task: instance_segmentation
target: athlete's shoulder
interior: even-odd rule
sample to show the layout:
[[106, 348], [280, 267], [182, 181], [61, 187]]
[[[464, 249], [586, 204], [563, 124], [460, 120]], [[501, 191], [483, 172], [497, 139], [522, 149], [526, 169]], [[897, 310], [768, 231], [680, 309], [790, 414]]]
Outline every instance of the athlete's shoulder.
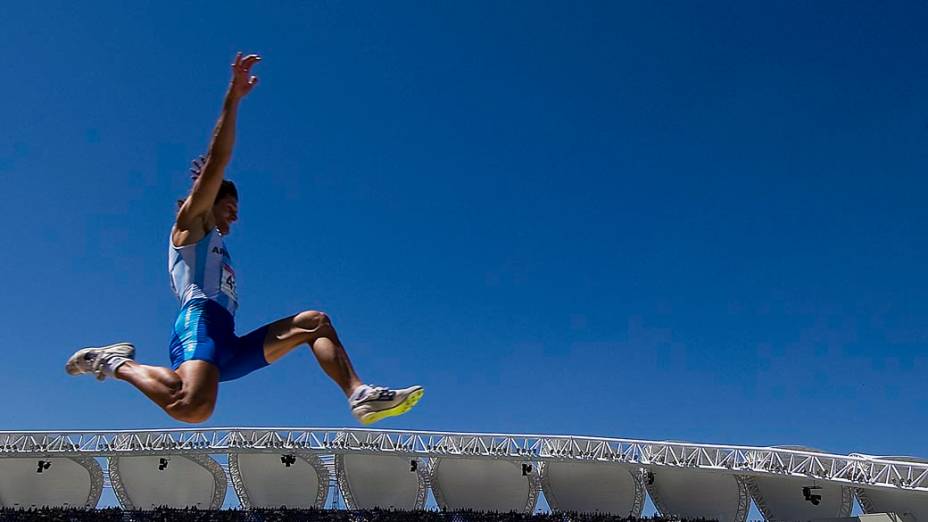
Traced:
[[198, 226], [191, 229], [183, 229], [176, 224], [172, 226], [170, 236], [170, 245], [174, 248], [181, 248], [199, 243], [213, 234], [215, 228], [201, 230]]

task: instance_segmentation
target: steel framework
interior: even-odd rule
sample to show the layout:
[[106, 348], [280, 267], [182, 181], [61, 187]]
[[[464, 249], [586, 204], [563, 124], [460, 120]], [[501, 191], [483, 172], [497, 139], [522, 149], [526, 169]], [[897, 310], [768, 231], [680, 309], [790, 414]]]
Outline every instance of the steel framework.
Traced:
[[213, 428], [115, 431], [96, 431], [0, 432], [0, 457], [117, 457], [123, 455], [201, 455], [227, 453], [298, 451], [303, 454], [334, 455], [349, 453], [383, 454], [425, 458], [505, 459], [527, 463], [579, 461], [628, 464], [642, 468], [681, 467], [746, 476], [793, 476], [831, 482], [855, 488], [879, 488], [928, 493], [928, 463], [875, 458], [857, 455], [840, 455], [792, 449], [559, 435], [491, 434], [336, 428]]

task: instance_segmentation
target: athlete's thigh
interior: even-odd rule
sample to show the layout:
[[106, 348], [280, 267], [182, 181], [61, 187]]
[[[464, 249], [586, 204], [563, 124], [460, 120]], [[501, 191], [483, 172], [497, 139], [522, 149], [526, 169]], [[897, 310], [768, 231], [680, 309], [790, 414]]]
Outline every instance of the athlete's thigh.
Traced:
[[264, 341], [264, 355], [267, 362], [272, 363], [302, 344], [312, 342], [320, 333], [319, 327], [328, 321], [323, 313], [312, 311], [305, 311], [275, 321], [265, 326], [266, 330]]
[[176, 371], [182, 382], [188, 396], [194, 399], [198, 402], [208, 402], [215, 404], [218, 393], [218, 386], [220, 377], [220, 373], [217, 366], [209, 362], [201, 360], [189, 360], [182, 363]]

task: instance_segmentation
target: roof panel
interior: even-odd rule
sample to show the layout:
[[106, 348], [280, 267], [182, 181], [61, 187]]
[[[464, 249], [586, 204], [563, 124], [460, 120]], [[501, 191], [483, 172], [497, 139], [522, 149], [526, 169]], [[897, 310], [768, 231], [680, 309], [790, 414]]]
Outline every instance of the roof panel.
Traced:
[[109, 457], [110, 478], [121, 504], [128, 509], [150, 509], [161, 506], [182, 508], [187, 507], [196, 507], [200, 509], [216, 509], [221, 505], [226, 493], [226, 482], [225, 475], [220, 465], [206, 455], [165, 456]]
[[407, 457], [352, 454], [336, 455], [336, 469], [339, 484], [348, 506], [354, 509], [389, 508], [409, 510], [421, 508], [425, 499], [425, 465], [417, 459]]
[[[837, 484], [807, 479], [787, 477], [751, 477], [747, 482], [749, 489], [765, 519], [772, 521], [804, 520], [849, 517], [853, 504], [853, 495], [851, 489]], [[802, 488], [811, 486], [817, 488], [809, 491], [811, 495], [819, 496], [818, 505], [806, 499]]]
[[521, 464], [509, 461], [459, 458], [434, 458], [431, 462], [431, 480], [433, 492], [439, 505], [447, 510], [467, 509], [507, 512], [531, 512], [537, 499], [536, 492], [537, 475], [533, 473], [524, 474]]
[[311, 455], [258, 453], [246, 454], [233, 454], [229, 454], [229, 467], [235, 489], [243, 505], [247, 507], [264, 507], [275, 508], [283, 506], [290, 508], [299, 508], [322, 507], [328, 488], [328, 473], [316, 457]]
[[911, 516], [915, 522], [928, 522], [928, 494], [919, 492], [902, 491], [883, 489], [858, 489], [857, 493], [865, 513], [879, 513], [888, 512]]
[[619, 464], [554, 462], [545, 464], [542, 471], [542, 483], [546, 500], [552, 509], [565, 511], [609, 513], [624, 516], [639, 516], [643, 507], [644, 487], [637, 475], [637, 471]]
[[7, 507], [56, 506], [95, 507], [102, 492], [103, 474], [99, 465], [93, 458], [2, 458], [0, 462], [0, 506]]
[[704, 471], [695, 469], [653, 468], [646, 482], [648, 491], [658, 510], [665, 515], [678, 515], [683, 517], [715, 519], [721, 522], [745, 522], [750, 504], [750, 499], [743, 480], [731, 474]]

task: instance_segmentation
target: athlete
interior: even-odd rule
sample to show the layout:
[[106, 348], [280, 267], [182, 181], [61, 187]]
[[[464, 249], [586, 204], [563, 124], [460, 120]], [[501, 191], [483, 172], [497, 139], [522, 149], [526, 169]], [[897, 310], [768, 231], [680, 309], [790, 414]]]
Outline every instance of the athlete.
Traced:
[[300, 345], [308, 344], [322, 368], [335, 382], [347, 397], [351, 412], [363, 425], [406, 412], [418, 402], [425, 391], [420, 386], [392, 389], [364, 384], [357, 375], [327, 315], [318, 311], [305, 311], [269, 324], [241, 337], [234, 333], [234, 315], [239, 303], [231, 257], [223, 239], [239, 216], [237, 187], [223, 175], [231, 158], [239, 103], [257, 86], [258, 80], [250, 71], [262, 59], [256, 54], [245, 56], [238, 52], [232, 67], [232, 77], [204, 164], [194, 162], [195, 179], [190, 194], [181, 203], [170, 235], [169, 266], [172, 289], [180, 303], [180, 312], [175, 322], [170, 348], [171, 368], [142, 365], [134, 360], [134, 346], [128, 343], [80, 349], [65, 364], [69, 375], [94, 374], [101, 380], [111, 377], [129, 382], [174, 418], [182, 422], [197, 423], [207, 420], [215, 408], [219, 382], [236, 379], [276, 361]]

